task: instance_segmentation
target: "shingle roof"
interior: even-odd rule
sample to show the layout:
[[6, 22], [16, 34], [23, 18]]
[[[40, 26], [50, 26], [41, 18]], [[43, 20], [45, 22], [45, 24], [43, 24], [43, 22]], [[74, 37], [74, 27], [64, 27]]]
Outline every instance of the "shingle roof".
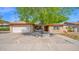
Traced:
[[63, 24], [68, 24], [79, 25], [79, 22], [66, 22]]
[[48, 26], [64, 26], [64, 24], [48, 24]]
[[18, 25], [34, 25], [28, 22], [11, 22], [10, 25], [15, 25], [13, 26]]

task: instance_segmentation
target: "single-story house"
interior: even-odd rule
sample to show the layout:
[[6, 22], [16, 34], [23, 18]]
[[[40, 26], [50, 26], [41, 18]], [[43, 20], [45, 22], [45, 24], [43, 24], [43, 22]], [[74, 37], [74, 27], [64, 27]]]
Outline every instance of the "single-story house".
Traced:
[[37, 26], [39, 25], [35, 25], [27, 22], [14, 22], [10, 23], [10, 32], [15, 33], [24, 33], [33, 32], [36, 28], [40, 27], [39, 28], [43, 28], [43, 30], [51, 33], [56, 32], [63, 32], [65, 30], [64, 25], [65, 24], [51, 24], [45, 25], [41, 27]]
[[[22, 33], [35, 32], [33, 31], [37, 28], [38, 29], [39, 28], [43, 28], [43, 30], [49, 32], [50, 33], [54, 33], [55, 32], [56, 33], [67, 32], [69, 27], [72, 28], [73, 33], [74, 32], [79, 32], [79, 22], [74, 23], [66, 22], [62, 24], [52, 24], [44, 25], [39, 27], [39, 25], [34, 24], [26, 22], [12, 22], [8, 24], [2, 24], [5, 26], [9, 26], [10, 28], [10, 32], [13, 33]], [[1, 24], [0, 24], [1, 26], [3, 25]]]
[[10, 25], [9, 22], [0, 20], [0, 32], [7, 31], [11, 30], [10, 29], [10, 27], [9, 29]]
[[7, 21], [2, 21], [1, 23], [0, 21], [0, 26], [9, 26], [9, 22]]
[[24, 33], [33, 32], [33, 24], [25, 22], [14, 22], [10, 23], [10, 32], [15, 33]]

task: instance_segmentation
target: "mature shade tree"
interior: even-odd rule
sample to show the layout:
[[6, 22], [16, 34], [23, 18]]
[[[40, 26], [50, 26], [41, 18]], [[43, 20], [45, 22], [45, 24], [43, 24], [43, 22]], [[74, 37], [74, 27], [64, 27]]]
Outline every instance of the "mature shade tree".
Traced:
[[58, 7], [18, 7], [16, 8], [19, 15], [21, 21], [29, 22], [34, 23], [37, 21], [41, 21], [43, 24], [47, 24], [60, 23], [68, 20], [68, 17], [67, 17], [71, 12], [71, 8], [66, 8], [60, 7], [62, 8]]

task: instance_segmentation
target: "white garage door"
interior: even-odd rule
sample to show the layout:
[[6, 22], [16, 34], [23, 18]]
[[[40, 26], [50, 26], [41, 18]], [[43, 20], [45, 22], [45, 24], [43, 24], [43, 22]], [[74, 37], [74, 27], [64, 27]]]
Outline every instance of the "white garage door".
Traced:
[[32, 30], [31, 27], [27, 26], [25, 27], [13, 27], [13, 30], [11, 30], [15, 33], [26, 33], [31, 31]]

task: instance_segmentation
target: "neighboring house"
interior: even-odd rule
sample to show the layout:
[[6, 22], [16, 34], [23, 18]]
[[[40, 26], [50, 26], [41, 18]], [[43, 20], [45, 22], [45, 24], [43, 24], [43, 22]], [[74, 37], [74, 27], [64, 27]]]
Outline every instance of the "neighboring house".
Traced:
[[0, 26], [9, 26], [9, 22], [7, 21], [0, 20]]
[[68, 27], [66, 28], [72, 28], [70, 29], [74, 32], [79, 32], [79, 22], [69, 23], [71, 22], [67, 22], [63, 23], [66, 24], [64, 25]]
[[9, 23], [0, 23], [0, 27], [5, 26], [9, 26]]
[[9, 27], [10, 26], [8, 21], [4, 21], [0, 20], [0, 28], [5, 27]]
[[10, 23], [10, 32], [15, 33], [24, 33], [33, 32], [33, 24], [24, 22], [12, 22], [14, 23]]
[[0, 20], [0, 32], [3, 31], [9, 31], [10, 30], [9, 26], [10, 28], [9, 22]]

